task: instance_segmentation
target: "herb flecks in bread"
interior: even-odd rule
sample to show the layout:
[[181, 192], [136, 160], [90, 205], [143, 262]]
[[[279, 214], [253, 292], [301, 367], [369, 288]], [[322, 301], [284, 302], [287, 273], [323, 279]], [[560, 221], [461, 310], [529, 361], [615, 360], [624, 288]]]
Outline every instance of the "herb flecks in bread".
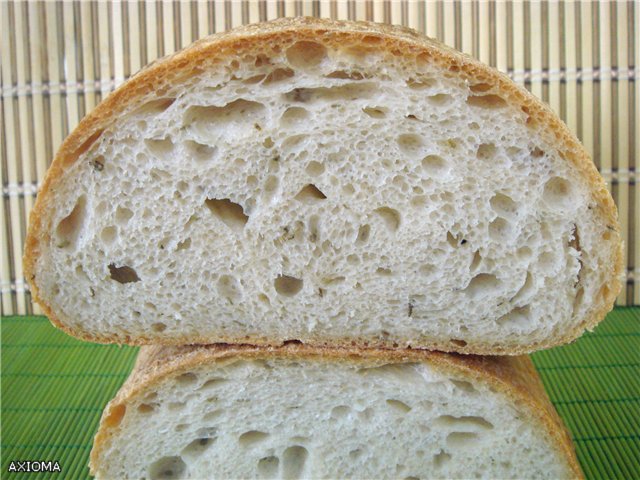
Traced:
[[105, 411], [91, 456], [91, 472], [98, 478], [538, 478], [563, 479], [582, 477], [569, 436], [546, 396], [530, 360], [525, 357], [479, 357], [412, 351], [313, 349], [297, 344], [278, 349], [221, 346], [172, 348], [144, 347], [131, 377]]
[[314, 344], [433, 348], [470, 353], [521, 353], [571, 341], [604, 318], [621, 286], [622, 254], [615, 208], [603, 181], [582, 146], [549, 109], [500, 73], [417, 33], [389, 26], [291, 18], [211, 36], [143, 70], [96, 108], [65, 141], [50, 170], [31, 218], [25, 266], [34, 294], [54, 323], [77, 336], [101, 342], [147, 343], [246, 342], [277, 345], [291, 338]]

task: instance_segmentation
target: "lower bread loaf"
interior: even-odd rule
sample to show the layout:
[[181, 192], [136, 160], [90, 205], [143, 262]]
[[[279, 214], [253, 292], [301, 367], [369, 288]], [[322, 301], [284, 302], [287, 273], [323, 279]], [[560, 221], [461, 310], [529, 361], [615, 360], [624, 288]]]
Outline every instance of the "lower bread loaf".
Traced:
[[415, 351], [317, 349], [293, 343], [277, 348], [238, 346], [172, 347], [144, 347], [131, 376], [104, 412], [91, 455], [91, 473], [98, 478], [286, 478], [582, 478], [569, 436], [549, 400], [528, 357], [482, 357]]

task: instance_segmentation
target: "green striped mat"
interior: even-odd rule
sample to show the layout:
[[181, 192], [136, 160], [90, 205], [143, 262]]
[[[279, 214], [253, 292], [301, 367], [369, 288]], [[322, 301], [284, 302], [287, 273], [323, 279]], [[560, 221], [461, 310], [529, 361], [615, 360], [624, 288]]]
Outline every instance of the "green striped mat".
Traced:
[[[62, 473], [39, 473], [40, 478], [88, 478], [88, 457], [102, 409], [124, 381], [134, 362], [136, 349], [128, 347], [102, 346], [78, 341], [53, 328], [44, 317], [4, 317], [1, 324], [2, 344], [1, 397], [2, 429], [2, 478], [18, 478], [35, 474], [9, 473], [10, 461], [41, 460], [59, 462]], [[587, 478], [640, 478], [640, 308], [617, 308], [594, 333], [587, 334], [574, 344], [538, 353], [533, 356], [551, 399], [573, 434], [579, 459]]]

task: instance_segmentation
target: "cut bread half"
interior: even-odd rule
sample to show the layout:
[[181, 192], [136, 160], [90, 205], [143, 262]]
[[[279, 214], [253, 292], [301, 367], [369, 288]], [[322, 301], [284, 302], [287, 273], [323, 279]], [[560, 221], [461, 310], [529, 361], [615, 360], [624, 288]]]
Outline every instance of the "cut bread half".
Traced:
[[407, 29], [367, 23], [352, 23], [303, 18], [278, 20], [208, 37], [138, 73], [98, 106], [64, 142], [49, 171], [32, 213], [26, 247], [25, 269], [33, 294], [55, 325], [76, 336], [98, 342], [175, 344], [224, 342], [278, 345], [290, 338], [317, 345], [415, 347], [483, 354], [517, 354], [571, 341], [605, 317], [621, 287], [622, 251], [616, 209], [603, 181], [581, 144], [546, 106], [498, 72], [435, 41]]
[[144, 347], [129, 379], [105, 410], [91, 455], [91, 473], [98, 478], [174, 479], [191, 478], [279, 478], [288, 479], [351, 478], [477, 478], [562, 479], [582, 477], [569, 436], [544, 391], [531, 361], [526, 357], [478, 357], [420, 351], [315, 349], [307, 346], [289, 345], [280, 348], [216, 346], [194, 347]]

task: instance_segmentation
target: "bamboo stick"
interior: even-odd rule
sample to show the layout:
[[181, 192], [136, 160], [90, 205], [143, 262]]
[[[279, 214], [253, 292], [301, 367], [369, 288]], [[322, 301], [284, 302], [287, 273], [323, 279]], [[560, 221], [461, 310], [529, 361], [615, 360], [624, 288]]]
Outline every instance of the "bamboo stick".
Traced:
[[[629, 185], [630, 179], [629, 158], [629, 131], [626, 127], [629, 123], [629, 99], [628, 78], [618, 78], [617, 82], [613, 83], [612, 100], [617, 100], [613, 105], [615, 122], [608, 129], [615, 138], [613, 148], [616, 154], [612, 160], [612, 171], [618, 174], [617, 202], [621, 227], [622, 238], [626, 245], [630, 245], [629, 239], [635, 219], [630, 216], [629, 201]], [[615, 28], [615, 42], [613, 54], [618, 71], [626, 71], [628, 67], [628, 41], [627, 6], [623, 3], [611, 4], [615, 11], [615, 18], [611, 18], [611, 23]], [[632, 294], [625, 286], [618, 298], [618, 304], [626, 304], [628, 295]], [[625, 266], [629, 266], [630, 254], [628, 247], [625, 251]]]
[[628, 8], [634, 11], [628, 15], [633, 21], [628, 25], [635, 30], [630, 34], [629, 39], [634, 50], [634, 64], [636, 67], [636, 77], [633, 86], [635, 100], [632, 104], [635, 111], [635, 117], [633, 117], [630, 127], [634, 140], [632, 140], [634, 153], [630, 159], [630, 167], [633, 165], [636, 177], [633, 188], [635, 201], [632, 219], [634, 223], [634, 227], [631, 234], [632, 245], [626, 247], [629, 249], [633, 248], [634, 254], [634, 270], [632, 270], [633, 280], [633, 304], [640, 306], [640, 220], [637, 219], [640, 214], [640, 190], [638, 187], [638, 158], [640, 155], [640, 135], [638, 135], [638, 128], [640, 128], [640, 108], [637, 103], [640, 102], [640, 80], [638, 77], [638, 66], [640, 66], [640, 7], [634, 3], [629, 3]]
[[578, 127], [578, 93], [576, 77], [575, 73], [578, 65], [577, 60], [579, 53], [576, 38], [579, 33], [577, 29], [576, 20], [576, 4], [565, 3], [561, 6], [564, 8], [564, 34], [562, 40], [564, 44], [565, 52], [565, 69], [567, 73], [566, 94], [565, 100], [566, 106], [566, 116], [565, 120], [570, 130], [580, 137], [580, 133]]
[[509, 43], [507, 24], [508, 20], [507, 15], [507, 4], [504, 2], [498, 2], [496, 5], [496, 66], [500, 71], [507, 72], [508, 70], [508, 47]]
[[[32, 186], [36, 184], [34, 157], [33, 119], [31, 107], [31, 96], [19, 95], [17, 100], [17, 115], [19, 131], [19, 157], [14, 158], [19, 162], [17, 185], [18, 189], [22, 188], [23, 194], [17, 196], [19, 215], [15, 223], [20, 231], [15, 231], [15, 236], [21, 240], [15, 244], [13, 257], [15, 265], [15, 287], [18, 294], [18, 313], [30, 313], [31, 309], [30, 296], [26, 295], [24, 277], [22, 273], [22, 246], [26, 233], [29, 213], [33, 205], [34, 197]], [[32, 85], [29, 52], [29, 34], [27, 16], [27, 3], [14, 4], [14, 36], [15, 64], [17, 85]]]

